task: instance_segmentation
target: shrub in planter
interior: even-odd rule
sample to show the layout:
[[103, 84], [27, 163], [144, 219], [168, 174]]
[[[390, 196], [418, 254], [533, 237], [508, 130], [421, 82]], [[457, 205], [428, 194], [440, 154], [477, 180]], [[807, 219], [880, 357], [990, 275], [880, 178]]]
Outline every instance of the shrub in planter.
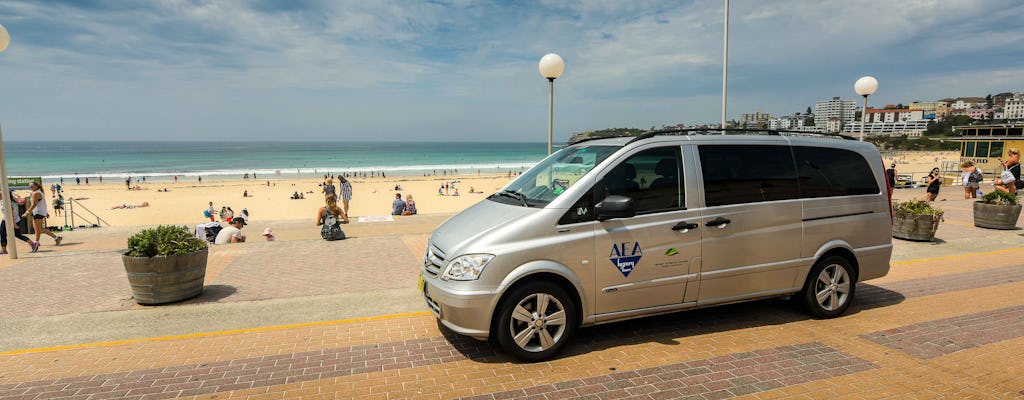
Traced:
[[992, 191], [982, 197], [982, 200], [975, 202], [973, 207], [974, 215], [974, 222], [975, 226], [986, 228], [1010, 230], [1014, 229], [1022, 207], [1016, 196], [1008, 193], [997, 191]]
[[141, 304], [159, 304], [178, 301], [193, 297], [202, 293], [208, 254], [207, 243], [195, 237], [185, 226], [159, 226], [143, 230], [128, 239], [128, 249], [122, 258], [135, 301]]
[[893, 205], [894, 221], [893, 219], [892, 236], [896, 238], [917, 241], [933, 241], [940, 221], [941, 221], [944, 211], [934, 207], [929, 203], [923, 200], [910, 200], [905, 202], [896, 201]]

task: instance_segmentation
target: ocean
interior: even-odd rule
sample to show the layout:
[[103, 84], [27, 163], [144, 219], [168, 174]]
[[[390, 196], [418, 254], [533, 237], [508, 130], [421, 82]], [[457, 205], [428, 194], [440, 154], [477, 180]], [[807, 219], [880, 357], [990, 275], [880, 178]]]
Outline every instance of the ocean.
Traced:
[[370, 171], [384, 172], [387, 176], [412, 176], [456, 170], [460, 173], [519, 171], [528, 168], [546, 156], [546, 143], [384, 142], [45, 142], [5, 142], [8, 176], [42, 177], [45, 183], [62, 179], [66, 182], [76, 177], [105, 178], [145, 177], [149, 180], [192, 179], [200, 176], [205, 180], [241, 179], [245, 173], [255, 173], [259, 179], [277, 177], [287, 178]]

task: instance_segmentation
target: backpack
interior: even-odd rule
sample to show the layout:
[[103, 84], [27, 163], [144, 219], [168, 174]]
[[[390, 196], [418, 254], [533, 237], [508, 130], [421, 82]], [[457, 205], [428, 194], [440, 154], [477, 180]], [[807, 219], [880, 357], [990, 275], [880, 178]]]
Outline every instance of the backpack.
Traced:
[[345, 235], [336, 216], [330, 213], [325, 208], [321, 232], [322, 239], [330, 241], [345, 239]]
[[204, 228], [206, 235], [206, 240], [212, 243], [214, 242], [218, 234], [223, 228], [220, 226], [213, 226]]

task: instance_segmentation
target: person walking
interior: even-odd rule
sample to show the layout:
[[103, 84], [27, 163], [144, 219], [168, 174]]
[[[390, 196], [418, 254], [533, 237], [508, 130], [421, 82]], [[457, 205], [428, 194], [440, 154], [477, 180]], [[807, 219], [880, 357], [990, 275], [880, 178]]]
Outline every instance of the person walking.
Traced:
[[353, 194], [353, 188], [350, 182], [343, 175], [338, 177], [341, 188], [341, 198], [343, 205], [343, 211], [347, 216], [349, 212], [349, 203], [352, 198]]
[[0, 250], [0, 255], [8, 254], [7, 249], [8, 242], [6, 224], [6, 214], [8, 211], [12, 212], [14, 226], [14, 236], [18, 239], [23, 241], [29, 244], [32, 252], [38, 251], [38, 243], [31, 240], [22, 234], [18, 228], [21, 219], [15, 207], [16, 203], [12, 193], [9, 193], [7, 200], [3, 201], [2, 215], [0, 219], [0, 246], [3, 250]]
[[42, 234], [46, 234], [55, 240], [55, 246], [59, 246], [63, 238], [55, 234], [45, 227], [45, 220], [48, 216], [47, 207], [40, 184], [34, 181], [29, 184], [29, 187], [32, 192], [29, 199], [29, 204], [25, 205], [27, 210], [22, 216], [26, 218], [32, 218], [33, 228], [35, 232], [35, 245], [32, 252], [38, 251], [39, 243]]
[[1000, 179], [995, 184], [994, 188], [999, 191], [1010, 193], [1015, 195], [1018, 190], [1024, 188], [1024, 182], [1021, 181], [1021, 168], [1019, 151], [1014, 148], [1010, 148], [1007, 152], [1008, 159], [1004, 161], [1002, 158], [999, 159], [1000, 163], [1004, 166], [1005, 170], [1001, 175]]
[[211, 222], [215, 222], [216, 215], [217, 213], [213, 205], [212, 201], [209, 202], [209, 206], [204, 212], [204, 216], [209, 218]]
[[937, 197], [942, 182], [942, 178], [940, 175], [940, 170], [938, 167], [934, 167], [928, 177], [929, 181], [928, 186], [926, 192], [926, 200], [929, 202], [934, 202]]
[[965, 161], [960, 166], [963, 172], [961, 177], [963, 183], [965, 199], [977, 198], [977, 192], [980, 187], [980, 183], [983, 178], [981, 173], [977, 169], [972, 161]]
[[334, 185], [333, 184], [333, 179], [329, 178], [327, 178], [322, 188], [323, 193], [325, 197], [331, 195], [336, 195], [336, 189]]
[[349, 223], [348, 217], [344, 210], [337, 205], [337, 197], [334, 195], [329, 195], [325, 197], [325, 206], [320, 208], [317, 215], [316, 226], [321, 226], [321, 235], [324, 240], [341, 240], [346, 238], [345, 234], [340, 225]]

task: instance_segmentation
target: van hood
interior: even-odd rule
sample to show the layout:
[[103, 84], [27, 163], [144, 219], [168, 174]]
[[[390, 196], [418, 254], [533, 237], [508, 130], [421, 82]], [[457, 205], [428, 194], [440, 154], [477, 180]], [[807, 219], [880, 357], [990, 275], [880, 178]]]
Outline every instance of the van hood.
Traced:
[[488, 233], [501, 228], [511, 222], [539, 212], [541, 208], [531, 208], [495, 202], [485, 199], [450, 218], [439, 226], [430, 236], [430, 243], [449, 257], [454, 256], [452, 250], [459, 250], [469, 243], [477, 240]]

